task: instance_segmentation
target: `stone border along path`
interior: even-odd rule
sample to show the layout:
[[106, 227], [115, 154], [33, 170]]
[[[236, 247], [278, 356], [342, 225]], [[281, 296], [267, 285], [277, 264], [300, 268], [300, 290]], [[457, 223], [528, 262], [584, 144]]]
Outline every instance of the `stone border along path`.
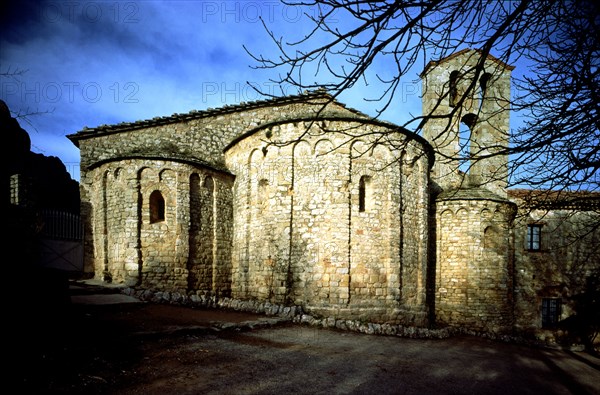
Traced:
[[[337, 319], [333, 317], [318, 318], [303, 312], [301, 306], [286, 306], [274, 304], [267, 302], [245, 301], [229, 298], [219, 298], [194, 295], [188, 296], [179, 292], [157, 291], [127, 287], [121, 289], [122, 293], [140, 300], [153, 303], [205, 308], [224, 309], [265, 315], [269, 317], [277, 316], [276, 320], [261, 320], [235, 324], [231, 323], [213, 323], [213, 327], [217, 329], [229, 329], [233, 327], [241, 329], [251, 329], [264, 326], [271, 326], [286, 322], [291, 322], [311, 326], [375, 335], [393, 336], [416, 339], [442, 339], [460, 335], [472, 336], [509, 343], [558, 349], [564, 348], [554, 344], [548, 344], [538, 341], [527, 340], [521, 337], [468, 330], [454, 327], [447, 327], [436, 329], [403, 326], [403, 325], [373, 323], [356, 320]], [[574, 351], [583, 351], [583, 345], [576, 345], [567, 349]]]

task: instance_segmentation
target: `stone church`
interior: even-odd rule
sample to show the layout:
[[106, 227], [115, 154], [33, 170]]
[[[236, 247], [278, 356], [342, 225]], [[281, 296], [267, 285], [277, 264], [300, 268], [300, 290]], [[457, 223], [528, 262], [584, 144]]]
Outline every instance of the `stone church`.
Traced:
[[[316, 317], [417, 327], [450, 326], [491, 333], [542, 332], [576, 313], [573, 300], [598, 273], [600, 236], [597, 229], [571, 243], [565, 238], [589, 220], [599, 222], [599, 197], [574, 195], [561, 204], [532, 199], [535, 191], [507, 190], [508, 157], [502, 153], [508, 143], [511, 67], [490, 56], [485, 61], [485, 72], [473, 82], [474, 68], [480, 52], [467, 49], [436, 62], [429, 63], [421, 75], [423, 86], [423, 112], [444, 115], [427, 123], [423, 136], [348, 108], [325, 92], [319, 91], [133, 122], [84, 129], [67, 137], [80, 149], [82, 214], [85, 222], [85, 266], [96, 278], [150, 291], [176, 294], [183, 300], [232, 300], [290, 307]], [[464, 150], [464, 127], [471, 134], [467, 146], [489, 158], [459, 167], [454, 159]], [[463, 91], [474, 82], [476, 92], [461, 100]]]

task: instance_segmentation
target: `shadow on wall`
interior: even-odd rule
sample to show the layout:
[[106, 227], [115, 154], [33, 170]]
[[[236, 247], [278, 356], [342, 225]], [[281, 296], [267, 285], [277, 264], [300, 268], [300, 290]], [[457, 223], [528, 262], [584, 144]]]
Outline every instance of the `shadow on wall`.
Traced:
[[12, 117], [7, 105], [0, 99], [0, 131], [3, 137], [3, 156], [6, 164], [2, 168], [2, 176], [4, 187], [4, 226], [6, 230], [4, 238], [5, 248], [4, 255], [5, 269], [8, 273], [9, 302], [14, 309], [19, 321], [17, 330], [32, 320], [37, 329], [41, 321], [56, 322], [57, 315], [65, 311], [70, 302], [68, 291], [68, 273], [53, 269], [42, 268], [39, 264], [42, 253], [41, 239], [44, 222], [41, 215], [42, 210], [53, 209], [78, 214], [80, 209], [79, 184], [72, 179], [63, 163], [57, 157], [48, 157], [31, 151], [31, 141], [29, 135], [19, 124], [18, 120]]
[[584, 291], [570, 298], [573, 303], [574, 314], [558, 323], [559, 329], [563, 330], [564, 334], [560, 342], [568, 346], [574, 344], [583, 344], [586, 351], [596, 355], [600, 355], [600, 340], [599, 336], [600, 330], [600, 273], [596, 273], [586, 278], [586, 285]]

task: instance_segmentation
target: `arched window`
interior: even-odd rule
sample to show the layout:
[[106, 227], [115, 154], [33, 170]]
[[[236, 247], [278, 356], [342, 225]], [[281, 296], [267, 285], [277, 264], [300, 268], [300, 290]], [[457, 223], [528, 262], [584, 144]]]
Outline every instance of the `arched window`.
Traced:
[[449, 106], [454, 107], [456, 106], [458, 99], [458, 90], [457, 86], [458, 82], [459, 72], [455, 70], [450, 73], [449, 82]]
[[461, 119], [461, 126], [459, 132], [459, 150], [458, 155], [459, 165], [459, 169], [465, 173], [469, 172], [471, 164], [472, 149], [473, 129], [477, 122], [477, 116], [472, 113], [464, 115]]
[[150, 194], [149, 204], [150, 212], [150, 223], [154, 223], [166, 220], [165, 219], [165, 201], [160, 191], [156, 190]]
[[361, 176], [359, 183], [359, 212], [365, 212], [366, 208], [367, 196], [367, 188], [369, 184], [370, 178], [369, 176]]

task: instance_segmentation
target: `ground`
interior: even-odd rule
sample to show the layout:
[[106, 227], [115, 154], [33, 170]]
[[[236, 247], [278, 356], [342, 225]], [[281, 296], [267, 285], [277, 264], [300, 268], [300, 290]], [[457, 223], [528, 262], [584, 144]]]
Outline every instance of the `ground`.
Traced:
[[144, 303], [88, 304], [72, 303], [58, 311], [45, 310], [27, 314], [11, 343], [16, 352], [9, 367], [13, 368], [8, 377], [15, 380], [20, 393], [203, 394], [275, 394], [284, 393], [307, 394], [495, 394], [600, 394], [600, 360], [582, 352], [507, 344], [474, 337], [456, 337], [440, 340], [410, 339], [343, 332], [281, 322], [268, 317], [231, 311], [201, 310], [177, 306]]

